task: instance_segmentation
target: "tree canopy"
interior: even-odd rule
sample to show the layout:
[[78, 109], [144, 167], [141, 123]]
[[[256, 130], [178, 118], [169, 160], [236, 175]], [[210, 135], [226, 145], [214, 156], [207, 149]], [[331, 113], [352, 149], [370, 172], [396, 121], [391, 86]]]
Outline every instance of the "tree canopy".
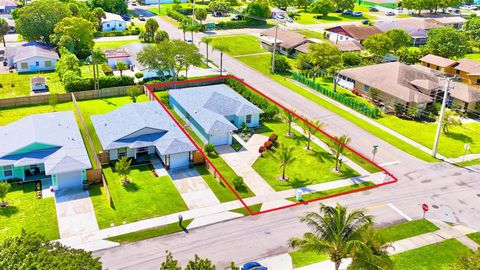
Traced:
[[2, 18], [0, 18], [0, 41], [3, 42], [4, 47], [6, 47], [5, 36], [7, 34], [8, 34], [10, 28], [6, 20]]
[[400, 48], [404, 47], [411, 46], [413, 42], [413, 38], [404, 30], [402, 29], [393, 29], [386, 31], [384, 34], [389, 38], [392, 40], [393, 44], [392, 48], [394, 52], [397, 52]]
[[429, 30], [427, 42], [425, 46], [428, 52], [433, 54], [447, 58], [461, 58], [471, 50], [468, 40], [466, 36], [463, 32], [450, 28], [437, 28]]
[[127, 7], [126, 1], [122, 0], [89, 0], [89, 5], [95, 8], [95, 7], [99, 7], [103, 9], [104, 11], [109, 12], [120, 14], [125, 14], [127, 11], [128, 5]]
[[323, 15], [323, 16], [327, 16], [327, 15], [335, 10], [335, 4], [333, 1], [329, 0], [317, 0], [317, 1], [313, 3], [310, 7], [311, 7], [310, 11], [314, 13], [319, 13]]
[[378, 57], [383, 57], [387, 55], [393, 49], [394, 45], [392, 39], [390, 39], [387, 35], [383, 34], [376, 34], [371, 36], [364, 40], [363, 44], [366, 50]]
[[55, 25], [54, 32], [51, 38], [52, 41], [58, 45], [66, 48], [82, 58], [88, 56], [90, 52], [94, 45], [94, 37], [95, 27], [93, 23], [83, 18], [75, 17], [67, 17]]
[[268, 5], [268, 2], [263, 0], [256, 0], [249, 3], [244, 11], [245, 14], [249, 16], [264, 18], [269, 18], [270, 16], [270, 9]]

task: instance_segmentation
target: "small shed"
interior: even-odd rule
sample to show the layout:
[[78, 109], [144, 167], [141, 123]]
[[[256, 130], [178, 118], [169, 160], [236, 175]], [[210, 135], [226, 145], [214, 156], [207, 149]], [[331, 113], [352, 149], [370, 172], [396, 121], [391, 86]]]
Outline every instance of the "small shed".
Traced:
[[46, 83], [46, 79], [44, 77], [36, 76], [38, 77], [33, 77], [30, 79], [31, 89], [31, 90], [33, 93], [44, 92], [48, 91], [48, 88]]

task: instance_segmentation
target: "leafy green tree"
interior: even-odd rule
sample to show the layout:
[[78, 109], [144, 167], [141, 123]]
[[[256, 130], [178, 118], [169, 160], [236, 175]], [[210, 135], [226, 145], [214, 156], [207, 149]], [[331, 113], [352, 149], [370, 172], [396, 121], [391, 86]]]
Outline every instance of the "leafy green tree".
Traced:
[[193, 44], [189, 44], [182, 41], [177, 40], [173, 40], [174, 46], [178, 47], [177, 48], [177, 55], [176, 59], [178, 63], [179, 66], [185, 70], [185, 77], [188, 78], [188, 70], [193, 66], [200, 66], [202, 63], [202, 57], [198, 50], [198, 48]]
[[362, 58], [358, 53], [354, 52], [346, 52], [341, 55], [343, 65], [350, 67], [352, 67], [359, 66], [362, 62]]
[[[261, 18], [269, 18], [270, 16], [270, 7], [269, 9], [268, 1], [262, 0], [256, 0], [249, 2], [246, 8], [245, 7], [244, 13], [248, 16], [256, 17]], [[247, 17], [247, 21], [252, 19]]]
[[418, 11], [418, 14], [420, 14], [422, 10], [426, 8], [427, 7], [426, 2], [426, 0], [402, 0], [402, 6], [407, 9], [414, 10]]
[[181, 268], [182, 267], [178, 266], [178, 261], [174, 259], [171, 253], [172, 252], [166, 251], [166, 257], [164, 263], [163, 261], [160, 267], [160, 270], [181, 270]]
[[386, 31], [384, 34], [388, 37], [393, 41], [393, 51], [396, 52], [401, 48], [411, 46], [413, 42], [413, 39], [405, 30], [401, 29], [393, 29]]
[[196, 9], [195, 12], [195, 16], [196, 20], [200, 21], [203, 25], [203, 21], [205, 21], [207, 17], [208, 13], [206, 10], [207, 9], [199, 8], [201, 9]]
[[343, 153], [345, 149], [345, 145], [347, 145], [350, 141], [350, 137], [345, 134], [341, 136], [334, 136], [337, 141], [333, 141], [332, 145], [330, 145], [330, 148], [334, 155], [335, 159], [335, 170], [340, 172], [341, 171], [341, 167], [339, 165], [340, 158]]
[[307, 138], [307, 150], [311, 150], [310, 145], [311, 141], [311, 137], [315, 135], [318, 131], [317, 129], [321, 129], [325, 126], [324, 123], [320, 122], [320, 120], [316, 120], [310, 121], [308, 120], [303, 122], [303, 132], [304, 134]]
[[281, 176], [283, 180], [288, 180], [285, 175], [287, 166], [295, 161], [296, 159], [294, 155], [294, 148], [293, 146], [289, 146], [282, 144], [273, 155], [273, 158], [279, 161], [280, 162], [280, 166], [282, 169], [282, 176]]
[[[292, 136], [291, 130], [291, 126], [294, 122], [296, 118], [293, 114], [286, 110], [283, 110], [281, 114], [281, 117], [284, 123], [286, 123], [288, 126], [288, 131], [287, 136]], [[295, 113], [295, 110], [294, 109], [290, 110], [294, 113]]]
[[96, 29], [99, 30], [101, 29], [101, 23], [102, 19], [106, 18], [106, 14], [104, 10], [98, 6], [91, 11], [92, 16], [96, 19]]
[[42, 41], [48, 44], [52, 43], [50, 37], [54, 32], [55, 25], [67, 17], [71, 16], [71, 12], [66, 4], [57, 0], [41, 0], [39, 1], [33, 1], [29, 4], [19, 9], [16, 13], [17, 19], [15, 20], [16, 24], [16, 31], [27, 40], [32, 41]]
[[125, 1], [123, 0], [89, 0], [90, 5], [95, 8], [98, 7], [102, 8], [104, 11], [119, 14], [123, 14], [127, 13], [127, 9], [128, 7]]
[[169, 36], [167, 32], [163, 30], [157, 30], [157, 32], [155, 34], [155, 40], [154, 40], [156, 44], [157, 44], [165, 40], [168, 40], [169, 38]]
[[306, 224], [310, 228], [311, 232], [305, 233], [302, 238], [292, 238], [288, 241], [291, 247], [307, 251], [311, 251], [319, 254], [324, 253], [329, 255], [330, 259], [335, 265], [335, 269], [338, 270], [343, 259], [351, 257], [358, 252], [364, 252], [366, 256], [372, 254], [371, 250], [362, 240], [362, 235], [373, 223], [373, 217], [360, 210], [356, 210], [348, 212], [347, 208], [338, 204], [335, 207], [321, 204], [318, 212], [310, 212], [300, 218], [301, 222]]
[[356, 2], [355, 0], [336, 0], [334, 1], [337, 9], [344, 10], [353, 10]]
[[418, 62], [419, 60], [423, 55], [421, 51], [419, 50], [413, 50], [405, 47], [400, 49], [396, 52], [396, 55], [399, 59], [400, 62], [402, 62], [406, 64], [414, 64]]
[[450, 109], [445, 109], [443, 120], [443, 126], [442, 128], [443, 132], [447, 134], [450, 133], [450, 127], [454, 126], [458, 126], [462, 125], [461, 119], [460, 118], [457, 112]]
[[324, 16], [328, 16], [328, 14], [334, 11], [335, 11], [335, 3], [331, 0], [318, 0], [311, 4], [310, 7], [310, 12], [323, 14], [321, 15]]
[[428, 51], [433, 54], [447, 58], [461, 58], [471, 50], [468, 40], [464, 32], [459, 31], [451, 28], [436, 28], [429, 30], [428, 35], [429, 36], [427, 42], [425, 46]]
[[196, 33], [200, 31], [200, 24], [196, 23], [192, 24], [189, 24], [187, 28], [188, 32], [189, 30], [191, 34], [191, 41], [193, 44], [194, 40], [194, 33]]
[[94, 45], [94, 36], [95, 28], [93, 23], [85, 19], [76, 17], [67, 17], [55, 25], [54, 33], [51, 38], [58, 46], [65, 47], [79, 56], [87, 56], [90, 52]]
[[341, 62], [341, 51], [335, 46], [328, 43], [314, 43], [309, 45], [310, 50], [306, 55], [308, 61], [315, 69], [320, 70], [325, 70]]
[[130, 182], [131, 181], [127, 178], [130, 174], [131, 170], [130, 166], [131, 164], [131, 160], [129, 160], [126, 156], [122, 156], [115, 164], [115, 172], [119, 175], [123, 177], [122, 181], [121, 179], [122, 184], [125, 184]]
[[304, 12], [306, 12], [308, 7], [313, 3], [315, 2], [312, 0], [297, 0], [294, 2], [296, 2], [295, 4], [297, 5], [298, 9], [302, 9], [303, 7]]
[[473, 46], [480, 47], [480, 16], [472, 15], [466, 20], [464, 27], [465, 32]]
[[56, 111], [56, 107], [58, 103], [58, 94], [56, 93], [51, 93], [49, 97], [49, 105], [53, 108], [51, 109], [55, 112]]
[[5, 35], [7, 35], [9, 31], [10, 28], [7, 21], [5, 19], [1, 18], [0, 19], [0, 39], [3, 43], [4, 47], [6, 47]]
[[223, 70], [223, 54], [230, 51], [230, 47], [225, 43], [221, 42], [214, 42], [216, 43], [212, 44], [213, 49], [220, 52], [220, 76], [222, 76]]
[[4, 207], [6, 205], [4, 200], [10, 189], [11, 185], [6, 181], [2, 181], [1, 183], [0, 181], [0, 198], [2, 202], [1, 206]]
[[129, 96], [133, 103], [136, 103], [137, 99], [137, 98], [141, 93], [141, 92], [137, 87], [133, 86], [132, 86], [127, 89], [127, 95]]
[[0, 269], [36, 269], [40, 270], [55, 269], [99, 270], [103, 269], [99, 258], [94, 258], [91, 253], [80, 249], [72, 249], [63, 245], [59, 242], [46, 240], [44, 237], [34, 232], [26, 232], [22, 230], [20, 235], [7, 238], [0, 245]]
[[120, 73], [120, 76], [123, 76], [123, 71], [128, 70], [129, 67], [128, 64], [122, 61], [118, 61], [115, 66]]
[[197, 255], [196, 254], [193, 261], [191, 260], [188, 262], [186, 267], [185, 270], [215, 270], [216, 268], [209, 259], [202, 259]]
[[57, 62], [55, 68], [61, 79], [63, 80], [65, 74], [69, 71], [79, 76], [81, 75], [80, 64], [80, 62], [78, 58], [71, 52], [65, 48], [60, 48], [59, 53], [60, 51], [60, 58]]
[[230, 4], [222, 0], [213, 0], [215, 1], [210, 1], [208, 8], [211, 12], [218, 12], [227, 13], [230, 9]]
[[457, 262], [453, 265], [451, 267], [452, 270], [476, 270], [480, 269], [480, 249], [476, 249], [478, 250], [474, 253], [473, 253], [460, 257]]
[[294, 0], [272, 0], [272, 3], [278, 7], [278, 8], [282, 8], [285, 9], [289, 6], [293, 5], [295, 3]]
[[153, 42], [155, 34], [159, 27], [159, 26], [158, 22], [154, 19], [153, 18], [149, 18], [146, 22], [145, 24], [145, 28], [144, 41], [147, 42]]
[[387, 35], [383, 34], [375, 34], [365, 39], [363, 43], [365, 49], [374, 55], [378, 57], [382, 57], [386, 56], [389, 52], [393, 50], [394, 45], [393, 42]]
[[[275, 70], [274, 68], [275, 73], [283, 74], [291, 71], [291, 69], [292, 69], [289, 61], [287, 57], [278, 53], [276, 53], [275, 58], [275, 63], [274, 61], [275, 66]], [[273, 57], [273, 56], [274, 55], [270, 56]]]
[[182, 22], [178, 27], [178, 29], [181, 29], [183, 33], [183, 40], [186, 41], [186, 32], [188, 31], [189, 25], [188, 23], [184, 22]]

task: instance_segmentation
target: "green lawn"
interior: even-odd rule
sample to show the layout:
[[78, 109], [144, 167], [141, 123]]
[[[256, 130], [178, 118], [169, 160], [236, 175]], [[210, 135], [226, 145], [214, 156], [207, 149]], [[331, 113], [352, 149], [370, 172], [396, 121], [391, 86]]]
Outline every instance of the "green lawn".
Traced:
[[130, 233], [108, 238], [105, 240], [108, 240], [120, 243], [130, 243], [161, 236], [178, 232], [182, 232], [194, 219], [189, 219], [191, 220], [186, 220], [181, 223], [184, 228], [180, 227], [178, 222], [158, 227], [148, 229]]
[[19, 74], [15, 72], [15, 73], [0, 74], [0, 98], [9, 98], [21, 96], [30, 96], [31, 87], [30, 84], [30, 78], [33, 77], [40, 76], [45, 77], [47, 81], [47, 85], [51, 93], [65, 93], [64, 88], [57, 73], [53, 72], [33, 74]]
[[395, 265], [394, 269], [402, 270], [406, 269], [417, 270], [428, 270], [426, 269], [444, 270], [451, 269], [451, 265], [455, 263], [460, 257], [470, 254], [472, 251], [455, 239], [450, 239], [439, 243], [430, 245], [404, 252], [391, 256], [391, 259], [394, 261]]
[[[356, 6], [353, 11], [361, 11], [365, 14], [361, 17], [356, 17], [347, 15], [343, 15], [340, 13], [330, 13], [326, 16], [322, 16], [321, 14], [315, 13], [308, 13], [302, 12], [295, 18], [295, 22], [302, 24], [311, 24], [330, 23], [341, 22], [356, 21], [375, 18], [371, 15], [364, 13], [368, 10], [360, 6]], [[321, 17], [314, 18], [318, 16]]]
[[[30, 115], [43, 113], [54, 112], [53, 108], [49, 105], [36, 105], [34, 106], [30, 106], [10, 108], [0, 110], [0, 125], [5, 125]], [[64, 103], [59, 103], [56, 107], [56, 111], [74, 110], [72, 102], [68, 102]]]
[[475, 242], [480, 245], [480, 232], [476, 232], [474, 233], [469, 234], [466, 236]]
[[[346, 192], [369, 186], [373, 186], [375, 184], [371, 182], [363, 182], [363, 183], [337, 188], [327, 190], [323, 191], [314, 192], [302, 195], [302, 201], [307, 201], [324, 197], [329, 195], [343, 193], [341, 192]], [[289, 197], [291, 198], [286, 199], [296, 203], [297, 203], [296, 197]]]
[[409, 14], [408, 14], [399, 14], [394, 17], [399, 18], [409, 18], [413, 16]]
[[340, 179], [348, 178], [359, 175], [347, 166], [343, 166], [342, 174], [334, 172], [335, 161], [334, 157], [317, 146], [311, 143], [312, 150], [305, 150], [307, 138], [296, 131], [292, 130], [295, 136], [291, 137], [286, 136], [288, 129], [288, 125], [280, 122], [262, 122], [268, 131], [262, 134], [269, 137], [272, 133], [278, 134], [278, 143], [294, 147], [294, 155], [296, 160], [287, 166], [286, 175], [290, 181], [280, 180], [277, 178], [282, 175], [282, 171], [277, 160], [273, 157], [274, 155], [272, 150], [265, 153], [263, 158], [258, 158], [253, 167], [276, 191], [285, 190], [310, 185], [327, 182]]
[[35, 188], [34, 183], [27, 183], [29, 184], [17, 185], [12, 185], [10, 190], [6, 196], [5, 201], [10, 203], [8, 207], [0, 208], [0, 241], [8, 237], [20, 234], [23, 227], [27, 231], [33, 231], [43, 235], [49, 240], [58, 239], [59, 235], [54, 198], [50, 198], [36, 199]]
[[473, 60], [480, 61], [480, 53], [471, 53], [466, 55], [465, 54], [465, 58], [471, 59]]
[[420, 220], [415, 220], [402, 223], [378, 230], [379, 234], [383, 237], [385, 241], [390, 242], [408, 238], [427, 233], [435, 231], [440, 229], [436, 225], [425, 219], [418, 219]]
[[254, 36], [248, 35], [230, 35], [226, 36], [222, 36], [216, 37], [211, 42], [212, 45], [220, 43], [224, 43], [228, 45], [229, 49], [228, 54], [234, 56], [249, 54], [262, 53], [267, 52], [261, 47], [259, 38]]
[[146, 165], [133, 166], [129, 178], [132, 182], [123, 186], [121, 183], [121, 177], [113, 171], [112, 167], [106, 167], [103, 171], [108, 183], [109, 190], [113, 200], [113, 208], [109, 206], [106, 197], [104, 188], [99, 185], [95, 185], [90, 188], [90, 193], [98, 224], [100, 228], [106, 228], [115, 225], [115, 226], [144, 219], [156, 217], [188, 210], [188, 208], [173, 183], [170, 177], [166, 176], [162, 177], [155, 177], [151, 171], [151, 167]]
[[466, 167], [480, 164], [480, 159], [472, 159], [474, 160], [470, 160], [462, 162], [456, 163], [456, 165]]
[[324, 39], [323, 33], [312, 30], [303, 29], [299, 29], [299, 30], [294, 31], [305, 36], [308, 38], [316, 38], [322, 40]]
[[323, 261], [328, 260], [329, 260], [329, 256], [325, 254], [320, 254], [310, 251], [296, 250], [288, 253], [291, 256], [294, 269], [295, 268], [297, 268], [305, 266]]
[[[245, 216], [249, 216], [250, 214], [246, 208], [244, 207], [240, 208], [238, 208], [236, 209], [230, 210], [230, 212], [234, 212], [242, 214]], [[260, 204], [249, 205], [250, 210], [254, 213], [257, 213], [261, 211], [262, 203], [258, 203]]]
[[113, 49], [136, 42], [140, 42], [140, 40], [138, 39], [135, 39], [131, 40], [123, 40], [113, 41], [99, 42], [95, 42], [95, 44], [94, 48], [103, 50], [106, 49]]

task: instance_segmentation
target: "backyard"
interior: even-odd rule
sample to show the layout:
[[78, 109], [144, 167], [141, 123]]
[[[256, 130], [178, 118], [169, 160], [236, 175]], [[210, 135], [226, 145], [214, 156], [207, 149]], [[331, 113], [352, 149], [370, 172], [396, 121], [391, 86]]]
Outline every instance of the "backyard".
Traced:
[[[227, 35], [223, 36], [217, 37], [212, 40], [210, 44], [213, 46], [220, 43], [227, 44], [229, 49], [227, 53], [230, 55], [235, 56], [249, 54], [265, 53], [270, 54], [261, 47], [259, 38], [255, 36], [249, 35]], [[234, 42], [231, 42], [233, 38]]]
[[47, 239], [52, 240], [60, 238], [58, 229], [54, 198], [49, 198], [37, 199], [36, 196], [34, 183], [27, 183], [29, 184], [17, 185], [12, 185], [10, 190], [6, 196], [5, 201], [9, 202], [9, 206], [0, 208], [0, 241], [7, 237], [20, 234], [21, 230], [24, 229], [27, 231], [33, 231], [45, 236]]
[[111, 166], [105, 167], [103, 171], [108, 183], [108, 187], [113, 201], [113, 207], [109, 207], [105, 193], [105, 188], [99, 185], [90, 186], [90, 193], [98, 224], [100, 228], [106, 228], [111, 226], [115, 226], [140, 220], [189, 210], [183, 200], [169, 176], [155, 177], [152, 172], [150, 166], [146, 165], [131, 166], [131, 173], [129, 177], [131, 183], [124, 185], [121, 184], [121, 178]]
[[136, 42], [140, 42], [140, 40], [138, 39], [134, 39], [130, 40], [119, 40], [113, 41], [95, 42], [94, 48], [103, 50], [106, 49], [113, 49]]
[[26, 74], [19, 74], [14, 72], [10, 73], [0, 74], [0, 98], [10, 98], [22, 96], [30, 96], [31, 89], [30, 80], [31, 77], [41, 76], [46, 78], [47, 85], [51, 93], [65, 93], [63, 85], [57, 73], [53, 72], [33, 74], [32, 73]]
[[274, 158], [274, 154], [275, 150], [270, 150], [265, 153], [263, 158], [258, 158], [252, 167], [271, 185], [274, 190], [278, 191], [290, 189], [342, 179], [358, 176], [358, 173], [354, 171], [349, 167], [344, 165], [341, 173], [335, 172], [335, 158], [330, 154], [313, 143], [310, 146], [312, 150], [306, 150], [307, 138], [296, 131], [292, 130], [293, 136], [291, 137], [287, 136], [288, 130], [288, 125], [284, 123], [271, 121], [267, 122], [262, 123], [267, 129], [261, 133], [266, 136], [270, 136], [273, 133], [278, 136], [278, 143], [289, 147], [293, 147], [295, 160], [286, 167], [286, 176], [290, 179], [287, 181], [279, 179], [282, 174], [282, 169], [279, 165], [279, 161]]

